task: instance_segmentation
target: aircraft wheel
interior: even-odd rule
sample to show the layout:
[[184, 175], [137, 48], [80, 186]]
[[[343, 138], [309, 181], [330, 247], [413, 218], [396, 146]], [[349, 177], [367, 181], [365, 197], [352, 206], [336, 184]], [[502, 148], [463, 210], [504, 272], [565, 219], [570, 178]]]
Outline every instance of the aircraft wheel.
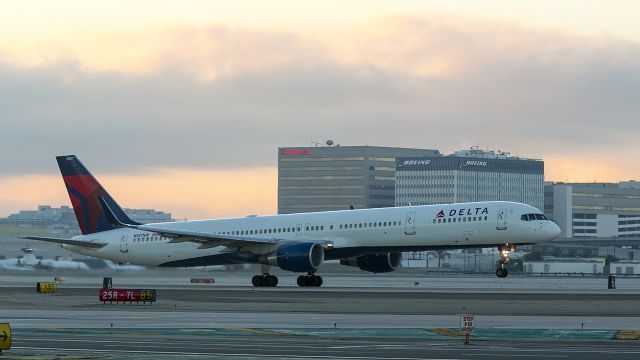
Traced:
[[277, 276], [269, 275], [268, 275], [266, 279], [266, 285], [272, 287], [273, 287], [277, 286], [278, 282], [278, 280]]
[[300, 288], [301, 287], [307, 286], [307, 277], [303, 275], [299, 275], [297, 279], [297, 284]]
[[260, 287], [262, 284], [262, 276], [258, 275], [254, 275], [252, 279], [252, 285], [255, 287]]
[[313, 286], [317, 287], [321, 287], [323, 283], [323, 280], [321, 276], [312, 276]]

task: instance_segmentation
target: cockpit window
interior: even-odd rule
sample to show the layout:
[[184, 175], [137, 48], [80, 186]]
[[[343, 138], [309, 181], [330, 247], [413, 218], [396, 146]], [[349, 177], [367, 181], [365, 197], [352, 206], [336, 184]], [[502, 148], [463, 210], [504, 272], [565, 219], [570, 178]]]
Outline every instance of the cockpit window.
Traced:
[[531, 213], [533, 214], [524, 214], [521, 216], [521, 220], [526, 221], [545, 220], [549, 220], [544, 215], [540, 213], [534, 213], [536, 214]]

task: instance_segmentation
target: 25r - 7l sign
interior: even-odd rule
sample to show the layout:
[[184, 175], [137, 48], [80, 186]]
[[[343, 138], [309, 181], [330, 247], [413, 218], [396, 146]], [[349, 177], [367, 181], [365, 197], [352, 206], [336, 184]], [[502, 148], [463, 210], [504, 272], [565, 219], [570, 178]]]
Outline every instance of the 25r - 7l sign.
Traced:
[[100, 291], [99, 298], [101, 302], [156, 302], [156, 291], [153, 289], [101, 289]]

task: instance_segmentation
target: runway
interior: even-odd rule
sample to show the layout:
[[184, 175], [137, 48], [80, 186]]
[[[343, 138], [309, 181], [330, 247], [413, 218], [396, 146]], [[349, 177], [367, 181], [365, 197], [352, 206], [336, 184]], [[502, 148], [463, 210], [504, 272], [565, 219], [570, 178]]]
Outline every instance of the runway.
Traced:
[[[628, 359], [640, 357], [640, 333], [632, 333], [635, 340], [614, 340], [622, 330], [640, 328], [640, 280], [630, 279], [620, 282], [617, 290], [607, 290], [600, 279], [557, 279], [515, 278], [500, 282], [494, 278], [386, 276], [357, 276], [333, 274], [328, 287], [303, 289], [286, 284], [293, 279], [283, 276], [283, 285], [276, 288], [254, 288], [243, 284], [247, 274], [233, 274], [214, 285], [191, 285], [187, 278], [145, 274], [140, 276], [114, 274], [114, 286], [156, 288], [158, 301], [152, 305], [132, 304], [103, 304], [97, 300], [102, 278], [69, 274], [56, 295], [36, 294], [33, 280], [43, 277], [34, 274], [27, 276], [11, 275], [3, 277], [3, 283], [11, 285], [0, 288], [0, 321], [8, 321], [14, 330], [14, 355], [89, 354], [106, 358], [135, 354], [136, 358], [158, 358], [159, 352], [168, 359], [190, 357], [254, 359], [265, 358], [306, 358], [473, 359], [489, 357], [522, 357], [596, 359]], [[471, 346], [465, 346], [455, 332], [462, 312], [476, 315], [476, 328]], [[389, 282], [396, 286], [375, 286]]]
[[542, 343], [538, 341], [480, 340], [471, 339], [471, 345], [464, 345], [461, 339], [365, 338], [344, 338], [339, 335], [325, 337], [297, 335], [275, 335], [248, 333], [224, 334], [217, 333], [205, 334], [165, 334], [148, 331], [126, 332], [108, 331], [95, 334], [39, 332], [15, 332], [21, 339], [14, 341], [13, 357], [25, 354], [35, 355], [45, 359], [65, 359], [60, 354], [77, 357], [90, 355], [92, 359], [118, 359], [124, 357], [132, 357], [138, 359], [172, 359], [195, 358], [222, 359], [438, 359], [484, 359], [488, 358], [511, 359], [515, 358], [566, 359], [637, 359], [640, 354], [640, 349], [636, 344], [603, 342], [589, 343], [577, 341]]

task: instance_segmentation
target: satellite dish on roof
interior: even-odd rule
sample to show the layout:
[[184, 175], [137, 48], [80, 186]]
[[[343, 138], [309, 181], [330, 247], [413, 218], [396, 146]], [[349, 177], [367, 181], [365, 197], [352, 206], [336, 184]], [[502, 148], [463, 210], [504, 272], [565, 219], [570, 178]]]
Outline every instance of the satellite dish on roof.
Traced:
[[330, 147], [334, 144], [333, 140], [329, 140], [331, 139], [327, 140], [326, 141], [326, 145]]

